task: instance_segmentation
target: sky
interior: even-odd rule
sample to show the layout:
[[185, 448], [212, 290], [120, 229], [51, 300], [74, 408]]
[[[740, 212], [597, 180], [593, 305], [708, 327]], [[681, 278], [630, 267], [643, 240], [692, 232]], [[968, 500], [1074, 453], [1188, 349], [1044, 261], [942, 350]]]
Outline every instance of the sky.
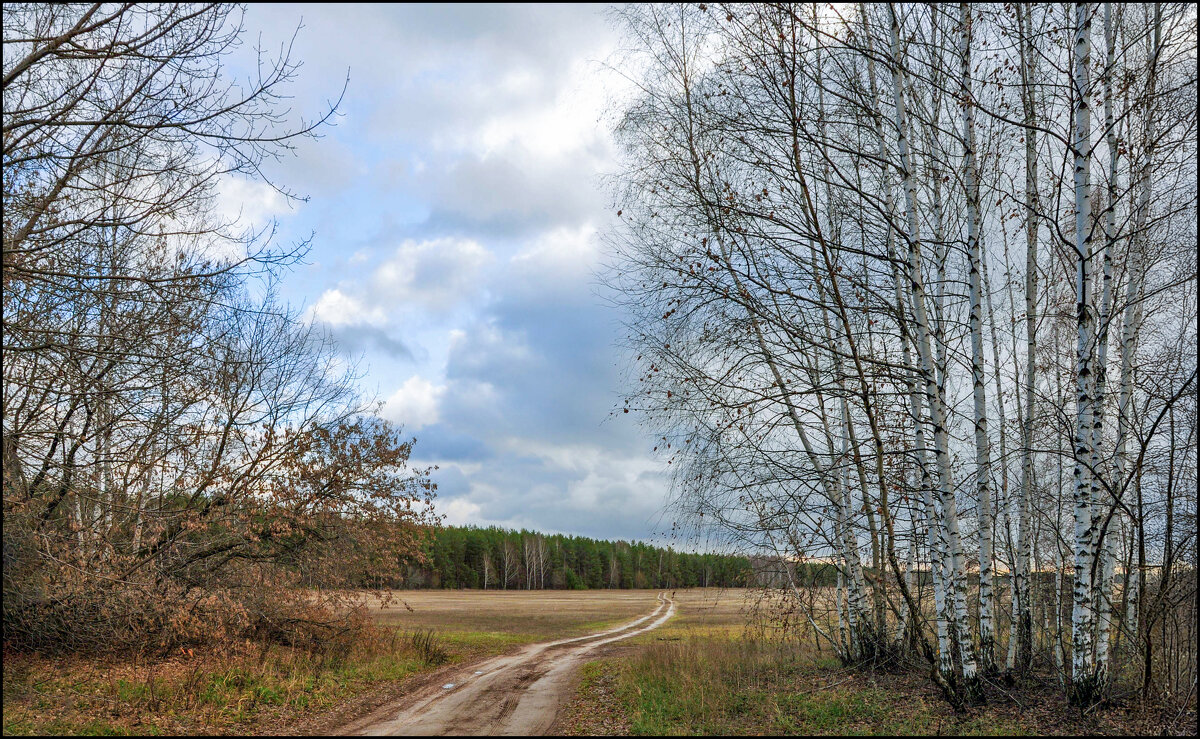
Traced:
[[288, 91], [294, 113], [311, 119], [348, 84], [335, 124], [265, 171], [271, 179], [309, 199], [292, 203], [263, 183], [233, 178], [222, 184], [220, 206], [253, 225], [277, 221], [279, 239], [295, 241], [314, 235], [307, 263], [288, 272], [280, 286], [283, 297], [332, 330], [349, 357], [359, 357], [363, 392], [383, 402], [381, 414], [415, 436], [414, 463], [436, 465], [437, 509], [449, 524], [497, 525], [604, 538], [655, 540], [672, 525], [663, 507], [668, 488], [663, 463], [651, 456], [652, 442], [631, 415], [615, 414], [627, 359], [619, 345], [623, 315], [606, 300], [597, 278], [606, 258], [601, 237], [616, 221], [604, 178], [617, 167], [610, 129], [613, 109], [630, 87], [609, 65], [620, 45], [619, 30], [602, 6], [296, 5], [251, 5], [244, 19], [246, 45], [230, 59], [232, 73], [246, 73], [254, 45], [272, 53], [296, 34], [291, 56], [303, 64]]

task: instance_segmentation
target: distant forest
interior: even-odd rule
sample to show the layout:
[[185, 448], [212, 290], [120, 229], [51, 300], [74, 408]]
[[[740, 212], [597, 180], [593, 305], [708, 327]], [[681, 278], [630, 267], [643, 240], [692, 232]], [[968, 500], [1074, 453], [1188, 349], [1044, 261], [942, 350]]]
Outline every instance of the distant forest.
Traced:
[[409, 561], [399, 581], [388, 585], [405, 588], [562, 589], [734, 587], [750, 584], [753, 569], [749, 558], [735, 555], [686, 553], [636, 542], [598, 540], [557, 534], [547, 535], [525, 530], [515, 531], [492, 527], [442, 527], [433, 530], [427, 542], [425, 562]]

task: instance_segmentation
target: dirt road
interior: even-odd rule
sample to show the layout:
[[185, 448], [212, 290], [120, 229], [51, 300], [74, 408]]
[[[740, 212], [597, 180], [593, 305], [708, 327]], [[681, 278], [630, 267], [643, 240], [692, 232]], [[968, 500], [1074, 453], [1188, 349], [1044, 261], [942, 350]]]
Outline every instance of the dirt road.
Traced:
[[428, 686], [345, 727], [345, 733], [359, 735], [536, 735], [546, 733], [553, 724], [560, 705], [565, 701], [572, 686], [571, 674], [592, 649], [657, 628], [673, 615], [675, 607], [671, 599], [660, 593], [657, 607], [652, 613], [618, 627], [586, 636], [530, 645], [515, 654], [497, 657], [450, 672], [439, 684]]

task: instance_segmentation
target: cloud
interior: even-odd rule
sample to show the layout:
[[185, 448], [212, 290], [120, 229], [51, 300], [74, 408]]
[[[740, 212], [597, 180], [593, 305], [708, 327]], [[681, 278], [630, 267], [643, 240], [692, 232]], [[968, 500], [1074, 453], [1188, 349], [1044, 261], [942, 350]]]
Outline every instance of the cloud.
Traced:
[[340, 326], [366, 324], [374, 326], [382, 325], [386, 320], [386, 315], [380, 307], [364, 305], [363, 301], [338, 289], [332, 289], [326, 291], [311, 309], [311, 314], [318, 319], [334, 327]]
[[[428, 355], [428, 344], [443, 344], [456, 333], [452, 327], [456, 315], [481, 302], [480, 287], [483, 273], [494, 257], [477, 242], [467, 239], [443, 238], [418, 241], [409, 239], [389, 249], [361, 248], [335, 263], [343, 277], [335, 287], [326, 289], [306, 314], [326, 323], [346, 354], [370, 354], [377, 349], [391, 359], [416, 361]], [[375, 256], [381, 252], [387, 253], [383, 259]]]
[[219, 180], [217, 186], [215, 209], [219, 217], [241, 228], [259, 231], [266, 227], [275, 218], [292, 210], [292, 206], [284, 195], [267, 183], [227, 174]]
[[480, 506], [465, 499], [459, 498], [448, 501], [437, 509], [445, 517], [444, 522], [448, 525], [466, 525], [477, 524], [481, 510]]
[[570, 444], [561, 445], [545, 445], [527, 455], [507, 454], [481, 465], [440, 462], [438, 473], [441, 510], [464, 510], [464, 502], [471, 503], [472, 524], [495, 525], [609, 538], [644, 539], [669, 525], [661, 516], [661, 501], [666, 489], [666, 477], [656, 467], [648, 471], [649, 460], [614, 454], [598, 446]]
[[476, 238], [495, 238], [518, 239], [535, 237], [546, 228], [575, 227], [593, 217], [605, 200], [595, 176], [595, 158], [590, 151], [580, 150], [549, 161], [536, 160], [518, 148], [481, 156], [464, 154], [414, 177], [413, 188], [432, 195], [428, 218], [416, 227], [419, 231], [435, 233], [445, 231], [468, 234]]
[[471, 295], [481, 272], [492, 261], [492, 255], [477, 242], [469, 239], [441, 238], [421, 241], [407, 240], [395, 249], [389, 258], [375, 266], [368, 283], [372, 300], [381, 311], [385, 306], [418, 306], [431, 311], [445, 311], [459, 304], [465, 296]]
[[323, 129], [322, 141], [301, 141], [297, 157], [267, 163], [271, 177], [313, 199], [302, 208], [279, 214], [289, 239], [315, 234], [310, 265], [290, 276], [285, 287], [311, 304], [310, 315], [324, 322], [350, 353], [361, 352], [384, 402], [382, 413], [416, 434], [415, 463], [438, 465], [439, 509], [451, 523], [499, 524], [604, 537], [647, 538], [658, 525], [668, 482], [631, 416], [610, 418], [623, 380], [617, 349], [622, 317], [596, 296], [592, 276], [603, 257], [597, 238], [610, 221], [599, 173], [614, 168], [614, 145], [600, 120], [614, 80], [594, 63], [616, 49], [616, 34], [597, 7], [543, 6], [352, 5], [295, 7], [251, 5], [246, 26], [264, 30], [264, 45], [285, 41], [303, 12], [306, 27], [295, 41], [294, 58], [305, 64], [291, 93], [307, 115], [339, 91], [349, 66], [350, 81], [336, 126]]
[[402, 425], [409, 431], [415, 431], [439, 421], [439, 402], [446, 388], [435, 384], [417, 375], [408, 378], [385, 402], [382, 415], [387, 419]]
[[412, 361], [416, 359], [416, 352], [408, 345], [382, 329], [368, 325], [344, 325], [331, 328], [330, 333], [345, 354], [353, 356], [370, 353], [373, 348], [392, 359]]

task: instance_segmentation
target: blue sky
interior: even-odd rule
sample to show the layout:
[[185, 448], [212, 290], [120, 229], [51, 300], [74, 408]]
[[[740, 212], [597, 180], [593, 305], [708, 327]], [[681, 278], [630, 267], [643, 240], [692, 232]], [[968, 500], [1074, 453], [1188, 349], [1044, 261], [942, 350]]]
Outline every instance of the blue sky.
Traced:
[[631, 415], [614, 414], [626, 359], [618, 346], [622, 316], [605, 301], [596, 278], [605, 254], [599, 238], [615, 221], [602, 177], [615, 169], [609, 112], [629, 87], [606, 66], [620, 45], [618, 34], [600, 6], [252, 5], [245, 18], [247, 44], [232, 61], [243, 72], [256, 38], [269, 53], [288, 40], [301, 22], [292, 57], [304, 63], [289, 91], [294, 112], [312, 118], [350, 79], [337, 123], [267, 170], [269, 177], [310, 200], [291, 205], [263, 184], [233, 179], [223, 185], [221, 205], [251, 224], [277, 219], [280, 239], [296, 240], [315, 233], [308, 263], [288, 273], [280, 287], [284, 297], [330, 327], [350, 355], [362, 357], [363, 391], [384, 402], [382, 414], [417, 436], [416, 461], [438, 465], [439, 509], [450, 523], [494, 524], [609, 538], [649, 538], [672, 525], [661, 512], [667, 487], [663, 469]]

